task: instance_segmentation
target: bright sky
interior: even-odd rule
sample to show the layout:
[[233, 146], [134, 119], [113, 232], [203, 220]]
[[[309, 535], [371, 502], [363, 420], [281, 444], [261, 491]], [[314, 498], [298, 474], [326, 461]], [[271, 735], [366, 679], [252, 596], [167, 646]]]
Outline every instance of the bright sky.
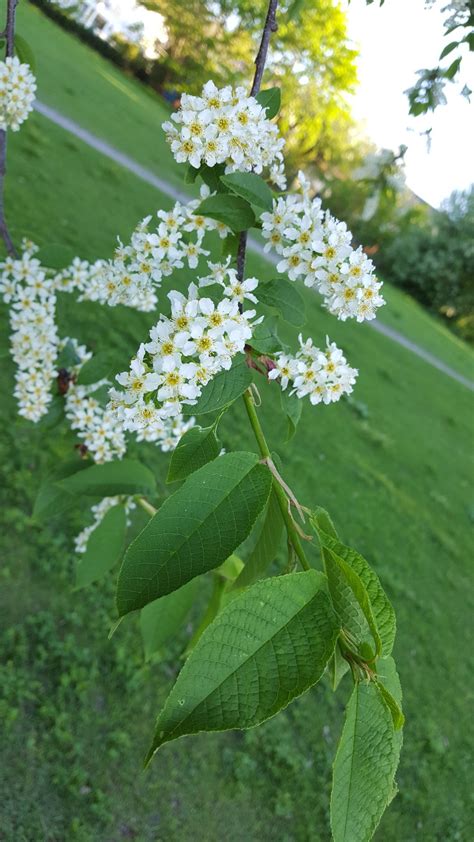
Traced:
[[[467, 53], [459, 74], [461, 84], [447, 87], [448, 104], [439, 108], [427, 117], [411, 118], [408, 114], [408, 101], [403, 92], [414, 84], [416, 69], [436, 66], [440, 51], [449, 41], [443, 37], [443, 16], [440, 12], [443, 2], [431, 9], [425, 9], [424, 0], [386, 0], [381, 8], [376, 2], [369, 6], [362, 0], [342, 0], [348, 9], [349, 31], [351, 38], [360, 49], [358, 64], [360, 86], [353, 103], [355, 116], [364, 122], [368, 136], [381, 147], [396, 148], [403, 142], [409, 148], [405, 159], [407, 183], [414, 192], [436, 207], [452, 190], [466, 187], [474, 181], [474, 106], [459, 94], [464, 82], [474, 91], [474, 58]], [[430, 125], [432, 129], [431, 151], [427, 151], [426, 140], [418, 134]]]

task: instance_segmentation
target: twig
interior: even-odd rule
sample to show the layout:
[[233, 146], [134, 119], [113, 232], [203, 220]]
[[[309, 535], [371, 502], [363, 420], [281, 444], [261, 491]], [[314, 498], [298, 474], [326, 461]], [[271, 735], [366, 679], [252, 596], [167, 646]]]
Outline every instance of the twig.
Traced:
[[[10, 235], [5, 217], [4, 198], [4, 188], [6, 169], [7, 135], [6, 130], [0, 130], [0, 235], [4, 242], [8, 254], [17, 257], [18, 255]], [[5, 31], [1, 34], [5, 39], [5, 57], [12, 57], [14, 54], [14, 37], [16, 9], [19, 0], [7, 0], [7, 13]]]
[[[250, 94], [252, 96], [256, 96], [259, 92], [265, 66], [266, 62], [271, 34], [277, 30], [276, 16], [278, 0], [269, 0], [268, 8], [260, 45], [255, 61], [255, 72]], [[237, 255], [237, 277], [241, 283], [244, 278], [247, 242], [247, 230], [240, 233]]]

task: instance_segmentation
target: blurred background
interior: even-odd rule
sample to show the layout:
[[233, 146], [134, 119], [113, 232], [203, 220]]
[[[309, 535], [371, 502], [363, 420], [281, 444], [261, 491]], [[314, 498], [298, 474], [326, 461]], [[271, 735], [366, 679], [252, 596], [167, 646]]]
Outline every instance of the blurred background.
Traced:
[[[471, 842], [474, 817], [469, 771], [473, 748], [468, 706], [472, 699], [472, 529], [474, 521], [473, 478], [474, 206], [473, 119], [469, 99], [474, 83], [472, 3], [397, 1], [283, 0], [264, 79], [264, 87], [282, 86], [280, 129], [287, 140], [286, 156], [289, 184], [303, 168], [326, 207], [346, 222], [377, 266], [388, 300], [375, 326], [336, 323], [307, 290], [308, 333], [321, 342], [328, 332], [361, 372], [354, 398], [326, 409], [306, 407], [296, 439], [283, 446], [272, 389], [262, 387], [263, 419], [288, 471], [288, 481], [306, 505], [322, 505], [339, 517], [343, 538], [364, 553], [379, 574], [398, 613], [397, 659], [404, 688], [407, 725], [397, 795], [375, 837], [382, 842]], [[148, 773], [139, 771], [155, 716], [173, 678], [182, 648], [200, 613], [197, 607], [182, 635], [144, 662], [137, 623], [130, 619], [109, 642], [106, 636], [114, 617], [113, 581], [73, 593], [73, 537], [88, 521], [84, 510], [38, 525], [31, 515], [36, 492], [50, 466], [75, 453], [73, 433], [18, 420], [12, 394], [13, 368], [8, 357], [8, 312], [2, 305], [2, 434], [4, 556], [2, 565], [0, 713], [5, 722], [0, 838], [8, 840], [167, 840], [322, 842], [329, 839], [328, 808], [330, 773], [348, 681], [337, 700], [324, 683], [257, 731], [192, 737], [165, 748]], [[41, 245], [57, 244], [66, 264], [74, 254], [89, 260], [112, 255], [118, 234], [125, 242], [141, 217], [172, 205], [179, 191], [192, 191], [166, 145], [160, 125], [179, 104], [182, 91], [197, 93], [206, 81], [248, 85], [266, 11], [265, 0], [104, 0], [97, 2], [20, 0], [16, 26], [38, 79], [37, 109], [18, 134], [9, 137], [6, 190], [7, 215], [14, 241], [26, 235]], [[116, 350], [119, 371], [156, 317], [64, 299], [60, 304], [60, 328], [95, 349], [105, 342]], [[240, 411], [233, 407], [222, 433], [224, 446], [252, 447]], [[169, 458], [147, 443], [139, 450], [158, 475], [161, 497]], [[253, 253], [248, 272], [271, 279], [273, 266]]]

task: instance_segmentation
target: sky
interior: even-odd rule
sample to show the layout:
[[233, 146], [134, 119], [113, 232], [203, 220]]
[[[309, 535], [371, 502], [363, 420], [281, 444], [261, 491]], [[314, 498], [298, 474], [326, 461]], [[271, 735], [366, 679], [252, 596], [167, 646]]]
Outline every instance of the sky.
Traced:
[[[347, 7], [349, 35], [360, 51], [358, 62], [359, 89], [352, 101], [355, 116], [364, 124], [367, 134], [378, 146], [395, 149], [402, 143], [408, 146], [405, 170], [408, 186], [423, 199], [436, 207], [455, 189], [464, 189], [474, 182], [474, 96], [471, 104], [459, 94], [464, 82], [474, 91], [474, 56], [467, 53], [458, 76], [462, 83], [446, 88], [448, 103], [426, 117], [411, 118], [408, 113], [408, 102], [404, 91], [414, 84], [416, 69], [437, 66], [439, 53], [449, 41], [443, 35], [442, 1], [432, 9], [425, 9], [424, 0], [386, 0], [381, 8], [377, 2], [367, 6], [364, 0], [343, 0], [343, 6]], [[420, 132], [432, 126], [430, 152]]]

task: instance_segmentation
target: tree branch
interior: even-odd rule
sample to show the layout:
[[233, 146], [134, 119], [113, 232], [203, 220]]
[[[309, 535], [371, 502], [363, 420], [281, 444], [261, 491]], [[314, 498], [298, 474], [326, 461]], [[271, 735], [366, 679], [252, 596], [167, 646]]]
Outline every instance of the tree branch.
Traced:
[[[278, 0], [269, 0], [268, 8], [260, 45], [255, 61], [255, 72], [250, 94], [252, 96], [256, 96], [259, 92], [265, 66], [266, 62], [271, 34], [277, 30], [276, 16]], [[247, 231], [244, 231], [240, 234], [237, 255], [237, 276], [241, 283], [244, 278], [247, 242]]]
[[[6, 169], [7, 135], [6, 130], [0, 130], [0, 235], [4, 242], [8, 254], [17, 257], [17, 252], [12, 240], [6, 223], [4, 203], [4, 189]], [[5, 39], [5, 57], [13, 57], [14, 53], [14, 37], [16, 8], [18, 4], [18, 0], [7, 0], [7, 13], [5, 30], [2, 34]]]

